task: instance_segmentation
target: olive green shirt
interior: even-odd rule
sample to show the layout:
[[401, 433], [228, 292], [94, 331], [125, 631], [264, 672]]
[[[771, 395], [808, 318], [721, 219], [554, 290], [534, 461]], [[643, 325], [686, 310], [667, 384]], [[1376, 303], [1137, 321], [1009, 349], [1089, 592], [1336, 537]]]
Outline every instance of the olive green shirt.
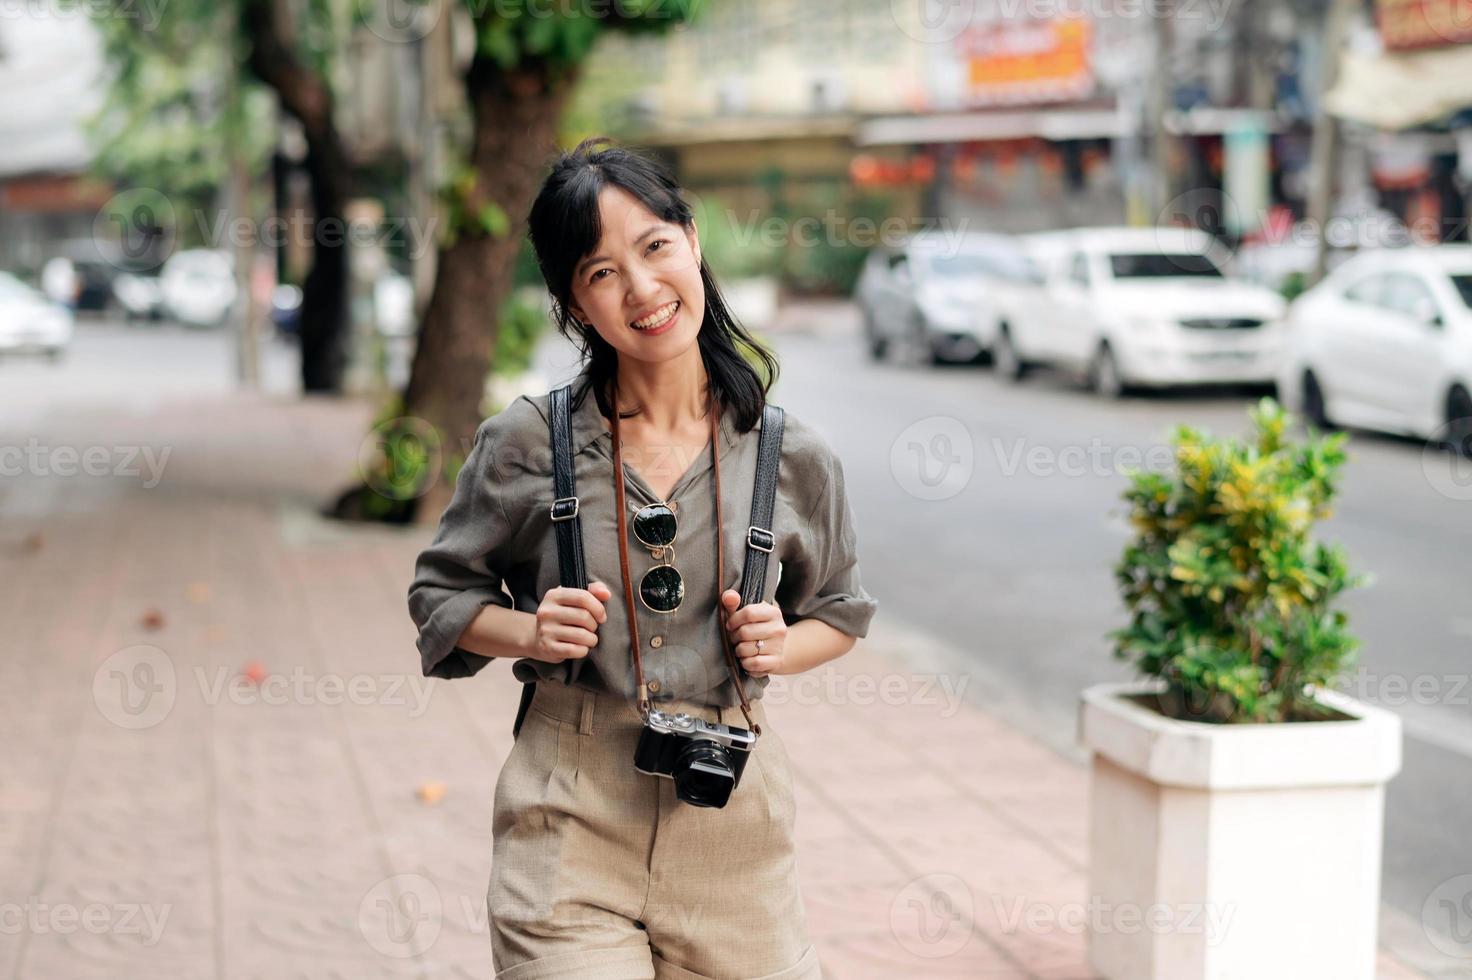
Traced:
[[[408, 599], [425, 676], [448, 678], [471, 676], [493, 659], [455, 646], [464, 629], [487, 603], [534, 613], [547, 591], [561, 584], [554, 526], [548, 513], [554, 494], [548, 420], [550, 395], [522, 396], [480, 425], [432, 544], [419, 555]], [[769, 557], [762, 601], [776, 604], [788, 625], [807, 619], [818, 619], [849, 635], [863, 638], [879, 604], [861, 586], [854, 521], [845, 494], [842, 464], [816, 431], [786, 412], [772, 530], [778, 543]], [[664, 614], [649, 610], [638, 598], [638, 579], [658, 561], [633, 537], [632, 511], [658, 499], [634, 468], [625, 462], [628, 550], [644, 669], [656, 699], [685, 698], [723, 706], [738, 704], [721, 644], [715, 575], [714, 478], [710, 448], [705, 446], [670, 492], [678, 520], [673, 562], [685, 583], [685, 598], [676, 612]], [[611, 433], [606, 428], [592, 391], [572, 411], [572, 446], [588, 579], [606, 583], [613, 593], [588, 656], [555, 663], [519, 658], [511, 669], [519, 680], [555, 679], [570, 685], [634, 697], [635, 687], [626, 601], [619, 560]], [[738, 433], [728, 412], [720, 418], [725, 587], [741, 591], [761, 423], [747, 433]], [[742, 674], [748, 699], [760, 698], [768, 679]], [[582, 390], [583, 374], [574, 381], [574, 397]]]

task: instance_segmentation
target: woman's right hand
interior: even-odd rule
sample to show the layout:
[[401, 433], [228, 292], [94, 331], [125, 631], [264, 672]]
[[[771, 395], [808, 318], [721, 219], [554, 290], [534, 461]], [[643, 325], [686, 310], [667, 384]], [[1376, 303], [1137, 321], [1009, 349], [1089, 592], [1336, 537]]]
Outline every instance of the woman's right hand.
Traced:
[[560, 586], [549, 589], [536, 611], [535, 639], [530, 656], [536, 660], [549, 663], [584, 658], [597, 642], [597, 627], [608, 618], [603, 603], [611, 599], [611, 589], [601, 581], [592, 581], [587, 590]]

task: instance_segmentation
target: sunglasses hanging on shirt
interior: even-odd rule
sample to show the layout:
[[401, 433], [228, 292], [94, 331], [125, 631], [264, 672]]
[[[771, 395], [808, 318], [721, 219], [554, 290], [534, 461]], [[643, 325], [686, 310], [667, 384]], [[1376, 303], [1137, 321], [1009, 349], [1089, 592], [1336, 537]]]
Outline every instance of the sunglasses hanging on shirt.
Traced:
[[685, 593], [683, 578], [674, 564], [674, 545], [678, 529], [676, 502], [660, 502], [639, 507], [633, 516], [632, 527], [635, 537], [651, 554], [658, 564], [648, 569], [641, 578], [638, 593], [644, 606], [654, 612], [667, 614], [676, 611], [682, 603]]

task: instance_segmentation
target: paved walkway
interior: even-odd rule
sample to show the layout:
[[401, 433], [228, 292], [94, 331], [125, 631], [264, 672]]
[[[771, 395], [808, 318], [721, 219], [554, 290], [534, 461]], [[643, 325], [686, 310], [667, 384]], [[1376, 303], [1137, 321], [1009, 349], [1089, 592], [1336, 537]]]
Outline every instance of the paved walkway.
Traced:
[[[39, 439], [41, 461], [0, 488], [0, 621], [7, 627], [0, 683], [0, 975], [21, 979], [490, 977], [484, 901], [491, 852], [490, 807], [518, 689], [501, 663], [469, 681], [422, 680], [403, 595], [427, 529], [348, 528], [319, 519], [314, 509], [349, 478], [371, 407], [359, 403], [198, 396], [159, 410], [105, 403], [44, 418], [44, 432], [0, 431], [0, 446]], [[812, 930], [828, 977], [1089, 978], [1084, 934], [1052, 922], [1083, 905], [1086, 892], [1086, 771], [956, 698], [952, 679], [908, 669], [883, 643], [890, 630], [878, 620], [872, 637], [824, 672], [773, 681], [767, 701], [797, 766], [801, 871]], [[107, 475], [66, 475], [69, 446]], [[1417, 976], [1382, 956], [1383, 979]], [[141, 446], [164, 464], [154, 486]]]

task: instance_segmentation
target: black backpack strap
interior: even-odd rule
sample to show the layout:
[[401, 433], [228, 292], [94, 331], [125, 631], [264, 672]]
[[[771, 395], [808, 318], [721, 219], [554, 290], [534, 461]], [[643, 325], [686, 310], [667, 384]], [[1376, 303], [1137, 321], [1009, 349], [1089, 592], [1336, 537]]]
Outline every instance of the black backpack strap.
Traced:
[[[572, 449], [571, 384], [553, 390], [550, 395], [549, 428], [553, 459], [553, 485], [554, 497], [549, 513], [556, 530], [557, 546], [561, 585], [586, 589], [587, 580]], [[524, 685], [513, 729], [513, 737], [517, 737], [535, 692], [535, 682], [528, 682]]]
[[549, 424], [553, 459], [554, 500], [550, 509], [550, 516], [556, 530], [561, 585], [566, 587], [587, 588], [587, 581], [572, 449], [571, 384], [551, 391]]
[[742, 606], [762, 601], [770, 554], [775, 546], [775, 536], [771, 526], [780, 466], [780, 454], [785, 412], [778, 406], [766, 403], [759, 440], [756, 472], [742, 583]]

